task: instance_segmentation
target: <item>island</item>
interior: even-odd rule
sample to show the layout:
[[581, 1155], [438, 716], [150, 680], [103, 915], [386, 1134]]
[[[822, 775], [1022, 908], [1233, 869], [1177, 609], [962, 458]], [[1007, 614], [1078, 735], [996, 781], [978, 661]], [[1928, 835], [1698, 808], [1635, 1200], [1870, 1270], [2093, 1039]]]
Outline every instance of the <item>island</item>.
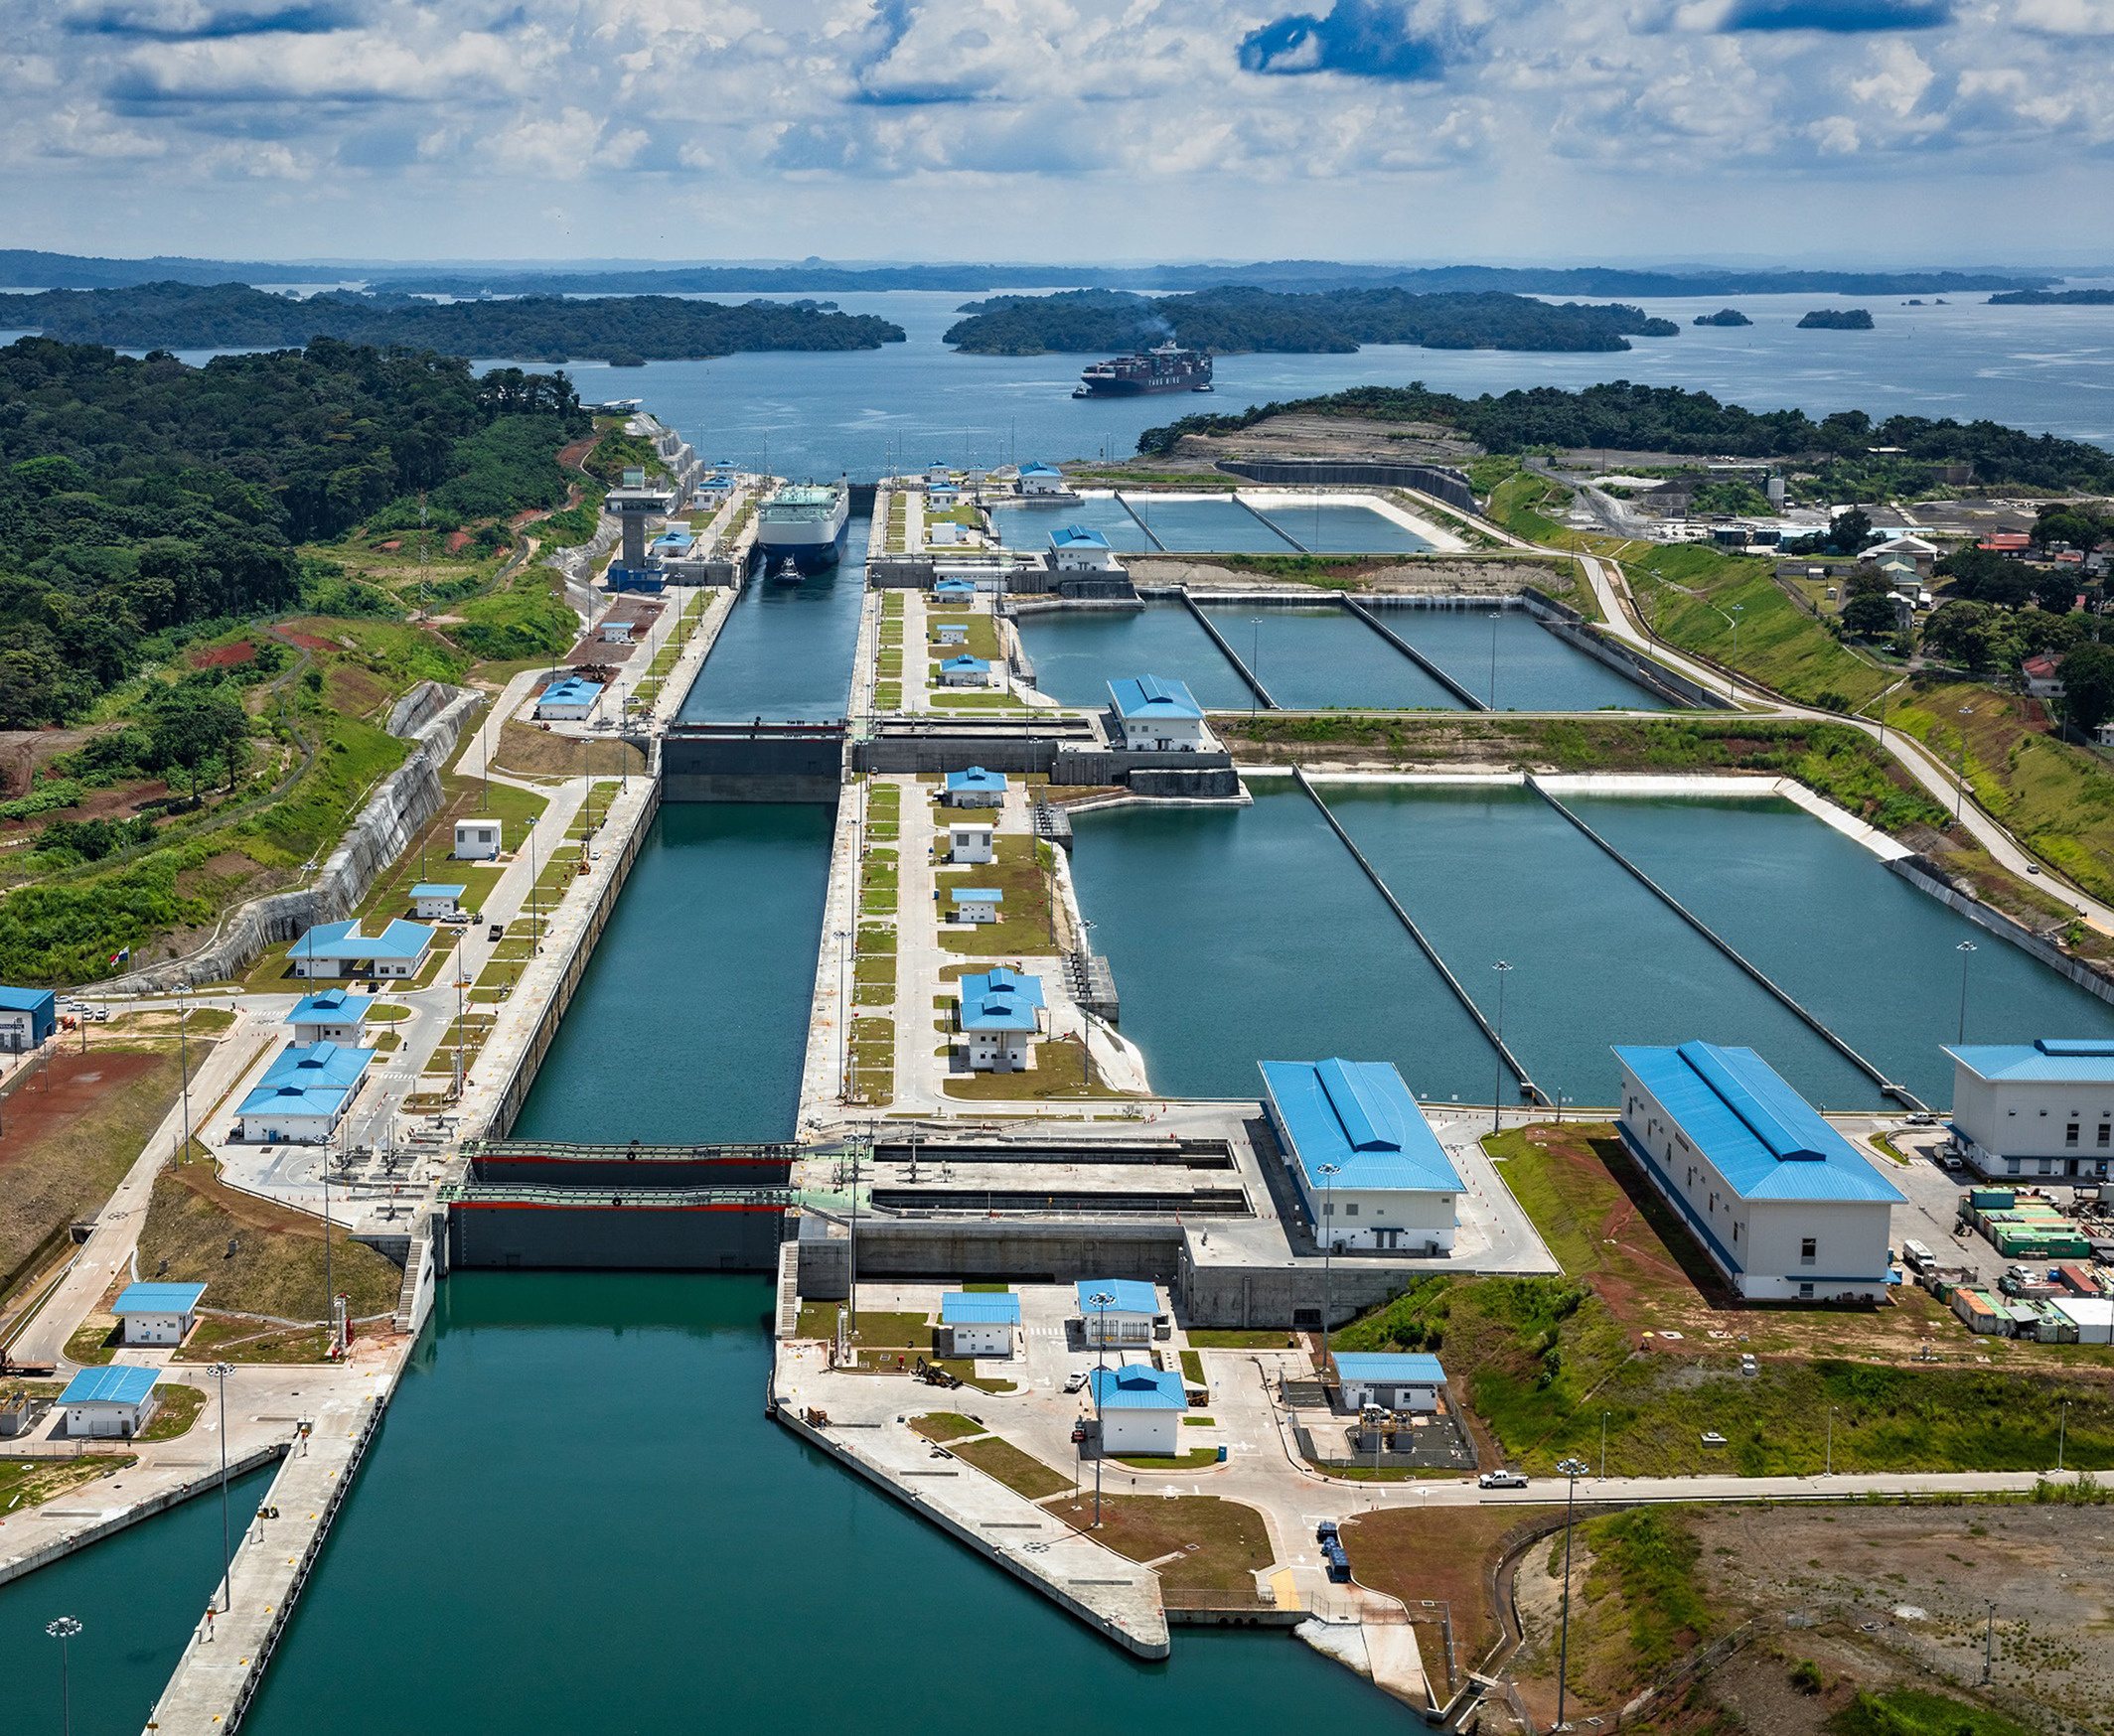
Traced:
[[1001, 296], [963, 305], [967, 317], [948, 330], [943, 340], [972, 355], [1029, 356], [1056, 353], [1104, 354], [1143, 348], [1165, 340], [1211, 354], [1355, 352], [1364, 344], [1412, 345], [1432, 349], [1554, 352], [1617, 352], [1629, 350], [1628, 336], [1678, 336], [1679, 326], [1627, 304], [1551, 303], [1502, 292], [1420, 294], [1391, 287], [1294, 294], [1242, 286], [1156, 298], [1108, 289], [1073, 290], [1044, 296]]
[[2042, 289], [2021, 290], [1991, 294], [1986, 305], [2027, 306], [2099, 306], [2114, 305], [2114, 289], [2093, 288], [2055, 291]]
[[1863, 331], [1874, 329], [1874, 322], [1870, 311], [1861, 308], [1845, 310], [1810, 310], [1797, 324], [1797, 329]]
[[1736, 309], [1726, 307], [1714, 314], [1697, 316], [1693, 323], [1698, 326], [1725, 327], [1743, 327], [1753, 325], [1752, 320]]
[[202, 285], [167, 281], [124, 287], [0, 296], [0, 327], [39, 331], [48, 339], [134, 349], [300, 348], [318, 336], [379, 347], [402, 347], [464, 357], [499, 357], [549, 363], [584, 359], [622, 362], [709, 358], [742, 352], [871, 350], [905, 338], [902, 328], [879, 318], [756, 300], [737, 306], [646, 294], [579, 299], [550, 295], [446, 304], [398, 292], [330, 291], [303, 299], [232, 283]]

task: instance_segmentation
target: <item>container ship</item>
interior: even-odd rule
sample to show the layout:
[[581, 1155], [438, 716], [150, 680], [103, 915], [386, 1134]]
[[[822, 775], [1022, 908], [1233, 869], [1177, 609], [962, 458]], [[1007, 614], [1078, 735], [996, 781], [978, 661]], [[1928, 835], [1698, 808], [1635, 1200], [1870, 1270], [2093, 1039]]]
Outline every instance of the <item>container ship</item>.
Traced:
[[1182, 391], [1212, 391], [1212, 362], [1209, 354], [1168, 343], [1147, 351], [1095, 363], [1084, 370], [1073, 397], [1122, 396]]
[[776, 569], [789, 559], [802, 572], [814, 572], [835, 564], [842, 553], [848, 520], [848, 487], [839, 485], [791, 485], [777, 490], [761, 506], [758, 523], [757, 548], [767, 568]]

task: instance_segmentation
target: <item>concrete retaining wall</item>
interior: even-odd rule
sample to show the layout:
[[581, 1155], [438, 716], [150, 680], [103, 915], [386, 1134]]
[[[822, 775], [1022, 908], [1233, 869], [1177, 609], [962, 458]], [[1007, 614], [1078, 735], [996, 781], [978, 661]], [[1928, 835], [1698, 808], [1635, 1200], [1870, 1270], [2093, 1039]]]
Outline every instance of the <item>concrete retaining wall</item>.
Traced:
[[376, 881], [446, 805], [441, 775], [465, 726], [486, 700], [483, 694], [423, 681], [390, 713], [391, 734], [399, 720], [424, 715], [410, 730], [415, 744], [405, 761], [378, 786], [311, 887], [251, 900], [227, 914], [214, 940], [192, 955], [139, 969], [104, 985], [108, 992], [123, 995], [167, 992], [178, 986], [237, 977], [271, 945], [292, 939], [316, 923], [341, 920], [353, 914]]
[[1723, 710], [1732, 708], [1727, 697], [1652, 659], [1622, 642], [1606, 636], [1576, 611], [1529, 586], [1521, 596], [1541, 624], [1556, 637], [1629, 678], [1684, 707]]
[[2012, 918], [1959, 891], [1933, 862], [1922, 856], [1910, 855], [1888, 860], [1887, 866], [1909, 883], [1944, 904], [1974, 924], [2016, 945], [2088, 992], [2106, 1001], [2114, 1002], [2114, 981], [2068, 955]]
[[583, 1190], [580, 1204], [488, 1205], [457, 1202], [448, 1210], [451, 1268], [553, 1268], [770, 1271], [778, 1263], [783, 1215], [777, 1211], [657, 1207], [639, 1191], [624, 1193], [622, 1207], [612, 1206], [613, 1195], [592, 1195]]
[[[862, 1219], [858, 1230], [858, 1264], [861, 1277], [1073, 1281], [1086, 1277], [1129, 1278], [1170, 1284], [1181, 1267], [1181, 1231], [1174, 1223], [1028, 1223], [985, 1219], [936, 1220]], [[799, 1243], [799, 1290], [804, 1299], [842, 1300], [848, 1292], [849, 1246], [846, 1238], [814, 1234], [820, 1223], [810, 1220]]]

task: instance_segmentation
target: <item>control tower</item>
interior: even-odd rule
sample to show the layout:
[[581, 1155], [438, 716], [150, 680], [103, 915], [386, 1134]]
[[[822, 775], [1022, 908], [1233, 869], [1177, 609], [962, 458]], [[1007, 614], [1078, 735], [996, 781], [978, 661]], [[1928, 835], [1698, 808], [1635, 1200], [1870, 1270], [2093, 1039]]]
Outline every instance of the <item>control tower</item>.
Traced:
[[621, 565], [631, 569], [646, 565], [647, 528], [649, 519], [668, 514], [675, 505], [677, 491], [669, 485], [649, 482], [642, 468], [628, 468], [623, 472], [620, 486], [609, 491], [605, 500], [605, 510], [619, 514], [622, 527]]

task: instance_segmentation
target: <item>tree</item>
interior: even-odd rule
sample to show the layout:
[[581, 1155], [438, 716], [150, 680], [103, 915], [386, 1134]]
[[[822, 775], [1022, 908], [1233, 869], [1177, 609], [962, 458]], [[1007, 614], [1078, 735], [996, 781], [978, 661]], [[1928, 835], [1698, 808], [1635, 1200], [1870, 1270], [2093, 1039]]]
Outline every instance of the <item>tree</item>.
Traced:
[[2064, 656], [2060, 669], [2064, 691], [2063, 710], [2070, 724], [2088, 734], [2114, 715], [2114, 649], [2099, 643], [2085, 643], [2074, 648]]
[[1853, 555], [1861, 551], [1872, 536], [1873, 526], [1870, 518], [1861, 507], [1853, 506], [1832, 520], [1829, 541], [1841, 553]]
[[2002, 628], [1995, 611], [1985, 604], [1971, 601], [1953, 601], [1940, 606], [1931, 615], [1923, 631], [1923, 647], [1931, 655], [1978, 673], [1997, 661], [2005, 644]]
[[1856, 637], [1874, 639], [1890, 634], [1896, 626], [1897, 610], [1889, 597], [1883, 589], [1878, 591], [1865, 590], [1851, 596], [1841, 612], [1844, 629]]
[[158, 765], [179, 767], [188, 774], [194, 802], [198, 799], [200, 769], [217, 756], [226, 758], [230, 786], [248, 734], [248, 718], [236, 701], [213, 687], [185, 685], [173, 690], [155, 706], [148, 728], [151, 755]]
[[1938, 564], [1937, 571], [1952, 578], [1951, 594], [1960, 599], [1980, 601], [2008, 609], [2020, 609], [2034, 592], [2035, 574], [2023, 563], [1994, 551], [1971, 547], [1958, 551]]
[[2076, 575], [2058, 569], [2039, 573], [2034, 581], [2034, 597], [2040, 610], [2059, 615], [2073, 612], [2081, 581]]

